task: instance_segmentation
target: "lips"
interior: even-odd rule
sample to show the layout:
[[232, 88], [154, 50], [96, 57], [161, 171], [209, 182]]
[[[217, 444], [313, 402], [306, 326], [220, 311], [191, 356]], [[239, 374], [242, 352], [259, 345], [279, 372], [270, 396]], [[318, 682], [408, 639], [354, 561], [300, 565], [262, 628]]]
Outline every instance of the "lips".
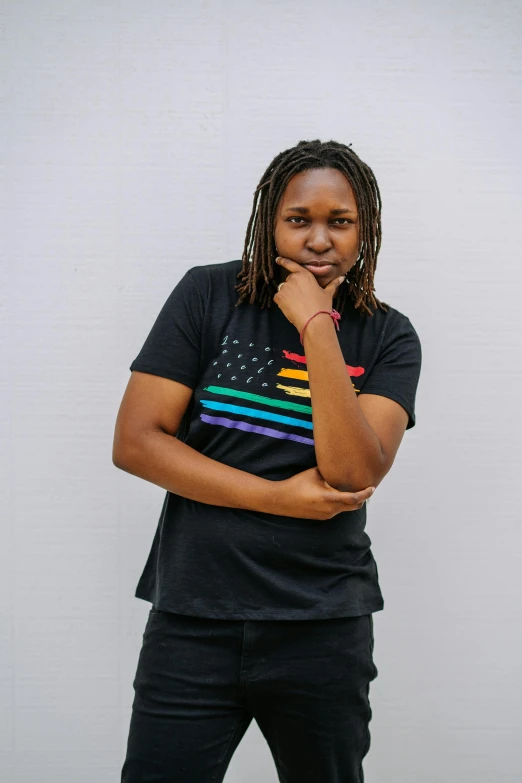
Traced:
[[303, 264], [304, 267], [317, 276], [322, 276], [328, 274], [333, 267], [333, 264], [329, 263], [326, 264]]

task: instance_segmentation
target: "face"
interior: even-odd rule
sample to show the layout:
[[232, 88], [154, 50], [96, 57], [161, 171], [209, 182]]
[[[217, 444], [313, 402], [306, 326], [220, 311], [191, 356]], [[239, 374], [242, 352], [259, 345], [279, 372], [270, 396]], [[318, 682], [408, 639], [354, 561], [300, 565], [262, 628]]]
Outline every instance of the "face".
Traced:
[[[357, 206], [351, 185], [342, 172], [331, 168], [323, 168], [301, 172], [290, 179], [278, 205], [274, 227], [274, 240], [279, 255], [306, 266], [314, 274], [319, 285], [324, 288], [335, 278], [346, 273], [356, 263], [359, 253], [359, 222]], [[288, 270], [276, 266], [279, 280], [283, 280], [289, 274]]]

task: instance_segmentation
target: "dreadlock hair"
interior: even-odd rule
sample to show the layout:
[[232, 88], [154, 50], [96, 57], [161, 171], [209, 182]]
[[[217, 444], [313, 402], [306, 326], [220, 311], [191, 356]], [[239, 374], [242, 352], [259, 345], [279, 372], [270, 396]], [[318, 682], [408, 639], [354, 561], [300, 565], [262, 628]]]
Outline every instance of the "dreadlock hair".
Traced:
[[378, 300], [373, 293], [377, 257], [381, 244], [381, 198], [376, 179], [372, 171], [349, 146], [332, 140], [325, 142], [314, 140], [299, 142], [296, 146], [279, 153], [269, 165], [262, 177], [254, 193], [253, 209], [248, 224], [242, 260], [242, 267], [237, 277], [241, 281], [235, 287], [239, 294], [236, 306], [246, 302], [270, 308], [276, 289], [276, 268], [275, 259], [277, 255], [274, 238], [274, 229], [277, 207], [289, 181], [294, 175], [310, 169], [333, 168], [343, 173], [351, 183], [358, 209], [360, 230], [359, 258], [345, 277], [346, 286], [341, 284], [335, 292], [335, 307], [342, 314], [348, 296], [352, 299], [361, 316], [366, 314], [373, 316], [372, 307], [387, 312], [389, 305]]

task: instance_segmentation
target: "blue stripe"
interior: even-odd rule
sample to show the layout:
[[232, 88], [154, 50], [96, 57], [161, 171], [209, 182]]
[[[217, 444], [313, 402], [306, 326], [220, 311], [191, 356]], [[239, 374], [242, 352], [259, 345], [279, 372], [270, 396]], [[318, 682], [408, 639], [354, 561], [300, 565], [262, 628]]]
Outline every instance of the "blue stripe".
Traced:
[[214, 410], [225, 411], [235, 413], [239, 415], [245, 415], [266, 420], [297, 426], [312, 430], [314, 423], [293, 417], [281, 415], [247, 407], [233, 405], [209, 400], [201, 400], [201, 404], [206, 408]]

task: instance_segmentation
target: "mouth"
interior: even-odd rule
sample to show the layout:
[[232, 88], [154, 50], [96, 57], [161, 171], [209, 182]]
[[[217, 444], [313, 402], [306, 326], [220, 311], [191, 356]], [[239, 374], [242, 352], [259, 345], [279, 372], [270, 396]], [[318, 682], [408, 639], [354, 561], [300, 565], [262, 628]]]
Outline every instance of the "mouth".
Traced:
[[333, 263], [317, 263], [313, 264], [303, 264], [304, 267], [317, 276], [325, 276], [330, 272], [333, 267]]

